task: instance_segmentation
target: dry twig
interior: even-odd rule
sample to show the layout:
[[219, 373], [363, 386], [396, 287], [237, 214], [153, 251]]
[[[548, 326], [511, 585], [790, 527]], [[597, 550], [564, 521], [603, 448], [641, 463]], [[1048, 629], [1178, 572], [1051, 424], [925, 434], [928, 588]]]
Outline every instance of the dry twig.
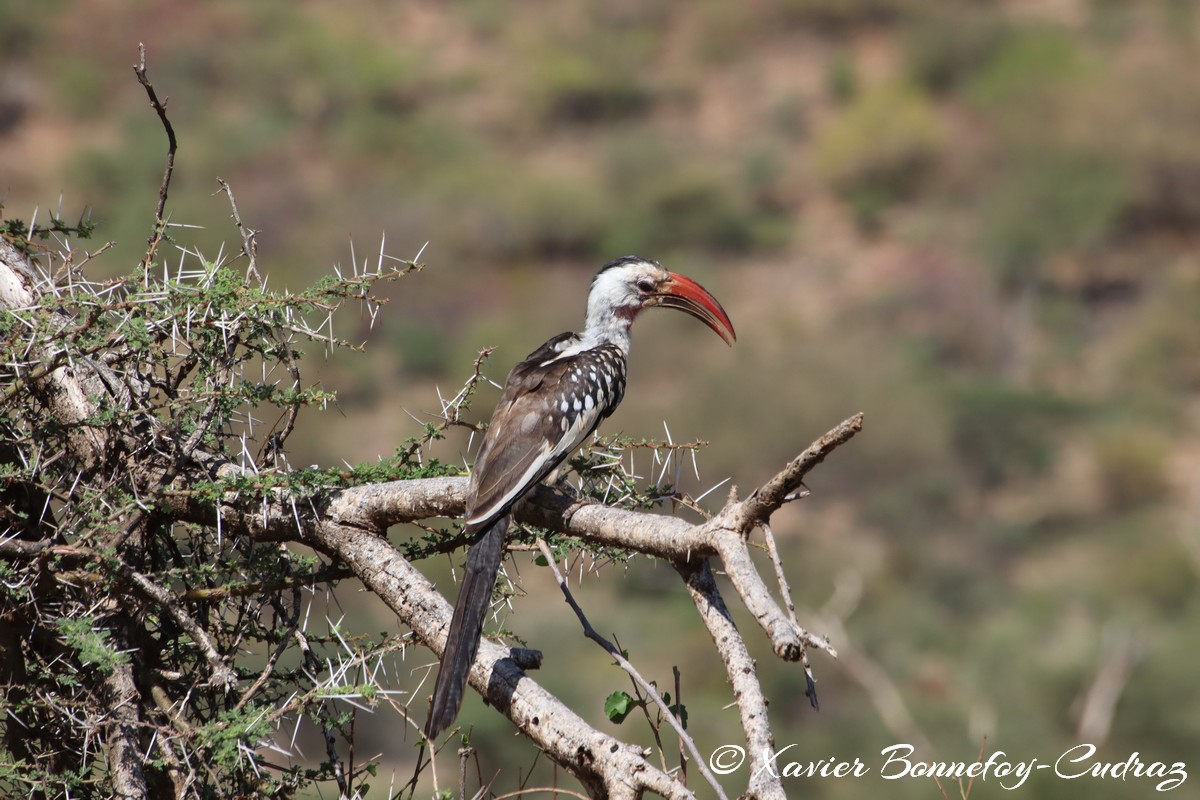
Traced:
[[647, 681], [641, 675], [618, 648], [595, 630], [570, 591], [565, 578], [558, 567], [554, 556], [544, 540], [539, 539], [538, 544], [541, 551], [554, 575], [567, 603], [572, 609], [584, 630], [584, 635], [605, 650], [634, 681], [648, 697], [652, 698], [688, 750], [699, 765], [699, 769], [721, 800], [727, 800], [726, 795], [697, 749], [694, 740], [683, 728], [681, 722], [663, 700], [657, 689]]
[[141, 265], [142, 271], [148, 281], [147, 273], [165, 233], [165, 209], [173, 170], [177, 144], [175, 132], [166, 112], [166, 100], [160, 101], [154, 88], [147, 76], [144, 43], [138, 43], [139, 61], [133, 68], [139, 83], [144, 87], [152, 107], [158, 116], [168, 138], [168, 151], [154, 215], [154, 228], [147, 242], [148, 246]]

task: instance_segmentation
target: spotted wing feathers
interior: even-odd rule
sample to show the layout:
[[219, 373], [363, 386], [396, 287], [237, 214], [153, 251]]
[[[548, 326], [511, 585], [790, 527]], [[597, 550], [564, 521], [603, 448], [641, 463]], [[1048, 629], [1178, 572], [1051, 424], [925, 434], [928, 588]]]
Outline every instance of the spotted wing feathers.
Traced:
[[616, 347], [604, 346], [580, 352], [557, 352], [554, 346], [560, 337], [556, 337], [515, 368], [509, 377], [474, 467], [467, 501], [469, 529], [481, 528], [503, 513], [585, 441], [603, 419], [612, 413], [624, 394], [625, 360]]
[[510, 508], [586, 440], [602, 419], [610, 415], [622, 399], [625, 383], [625, 359], [619, 348], [608, 344], [582, 351], [578, 335], [564, 334], [550, 340], [512, 370], [475, 463], [466, 503], [466, 532], [479, 535], [468, 554], [466, 570], [451, 623], [425, 731], [430, 740], [449, 726], [458, 713], [501, 561]]

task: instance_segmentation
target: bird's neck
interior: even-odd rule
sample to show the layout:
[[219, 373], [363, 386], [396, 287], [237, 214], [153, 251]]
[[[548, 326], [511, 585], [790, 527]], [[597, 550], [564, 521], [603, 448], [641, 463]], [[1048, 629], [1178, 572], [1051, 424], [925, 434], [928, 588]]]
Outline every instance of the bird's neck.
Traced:
[[630, 330], [638, 309], [616, 308], [609, 306], [598, 306], [589, 304], [585, 327], [580, 336], [580, 349], [589, 349], [605, 344], [615, 345], [626, 357], [629, 352], [631, 339]]

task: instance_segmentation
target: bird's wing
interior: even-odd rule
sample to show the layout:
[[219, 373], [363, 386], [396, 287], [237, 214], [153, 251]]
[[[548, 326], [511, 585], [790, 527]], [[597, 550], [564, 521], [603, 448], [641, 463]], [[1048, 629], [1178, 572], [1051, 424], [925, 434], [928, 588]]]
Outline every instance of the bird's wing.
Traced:
[[472, 529], [480, 528], [508, 510], [525, 492], [552, 471], [559, 463], [584, 442], [602, 420], [610, 414], [620, 400], [624, 389], [624, 359], [616, 348], [602, 347], [566, 355], [554, 351], [553, 339], [512, 370], [476, 461], [467, 502], [466, 525]]

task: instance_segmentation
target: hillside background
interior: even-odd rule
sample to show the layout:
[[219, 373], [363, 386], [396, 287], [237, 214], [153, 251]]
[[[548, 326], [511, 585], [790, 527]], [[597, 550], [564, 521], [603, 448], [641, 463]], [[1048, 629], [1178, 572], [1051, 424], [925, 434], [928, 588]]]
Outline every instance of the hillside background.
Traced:
[[[698, 279], [723, 301], [739, 332], [733, 351], [683, 315], [650, 314], [638, 324], [627, 400], [605, 431], [711, 442], [681, 474], [682, 488], [696, 495], [727, 477], [747, 491], [841, 418], [865, 411], [865, 431], [809, 479], [813, 496], [781, 513], [776, 522], [803, 621], [835, 636], [843, 661], [813, 654], [822, 710], [808, 708], [800, 669], [775, 660], [747, 618], [740, 624], [757, 653], [779, 742], [795, 760], [860, 757], [873, 768], [887, 744], [928, 742], [925, 758], [971, 761], [982, 747], [1044, 762], [1083, 740], [1101, 742], [1100, 760], [1186, 761], [1200, 771], [1200, 585], [1200, 4], [1183, 0], [943, 0], [726, 0], [490, 3], [82, 0], [0, 0], [0, 198], [5, 219], [91, 214], [112, 250], [92, 266], [121, 275], [141, 257], [150, 229], [166, 141], [130, 69], [141, 41], [180, 140], [170, 219], [195, 226], [175, 238], [211, 258], [239, 246], [216, 176], [231, 183], [272, 285], [299, 287], [380, 249], [404, 259], [422, 252], [426, 270], [387, 289], [391, 301], [377, 323], [342, 318], [339, 336], [366, 344], [365, 353], [310, 354], [307, 373], [340, 396], [337, 409], [304, 417], [291, 454], [293, 464], [360, 462], [390, 454], [443, 393], [455, 393], [481, 347], [497, 347], [485, 370], [495, 380], [549, 335], [578, 326], [590, 275], [608, 258], [636, 252]], [[738, 740], [721, 666], [674, 575], [637, 561], [586, 579], [581, 598], [598, 630], [614, 632], [641, 670], [666, 685], [677, 663], [701, 752]], [[549, 656], [540, 678], [601, 726], [603, 696], [628, 684], [582, 636], [548, 577], [521, 560], [524, 591], [504, 624]], [[513, 790], [531, 760], [502, 721], [470, 696], [460, 721], [476, 724], [484, 778], [503, 768], [496, 790]], [[360, 721], [360, 746], [408, 781], [415, 739], [387, 709]], [[938, 798], [931, 782], [794, 781], [796, 796]], [[1034, 798], [1148, 797], [1151, 783], [1059, 780], [1041, 773], [1019, 791]], [[371, 599], [348, 589], [323, 610], [349, 628], [377, 632], [395, 624]], [[469, 457], [465, 439], [441, 443], [443, 459]], [[652, 741], [632, 719], [616, 734]], [[415, 650], [407, 655], [416, 676], [432, 658]], [[1173, 796], [1200, 797], [1198, 774]], [[477, 399], [474, 414], [486, 418], [496, 392]], [[991, 781], [972, 796], [1005, 796]]]

